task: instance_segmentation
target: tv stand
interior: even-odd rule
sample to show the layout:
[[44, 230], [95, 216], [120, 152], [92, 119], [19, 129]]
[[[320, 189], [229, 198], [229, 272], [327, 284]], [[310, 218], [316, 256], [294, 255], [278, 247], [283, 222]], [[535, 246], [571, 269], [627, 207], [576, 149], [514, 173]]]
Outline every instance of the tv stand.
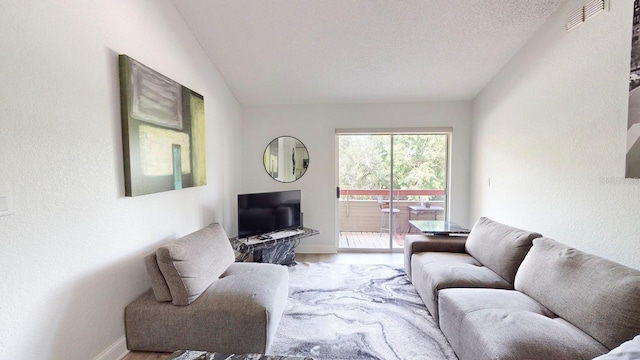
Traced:
[[239, 253], [236, 257], [236, 262], [254, 261], [257, 262], [272, 263], [290, 266], [295, 264], [295, 247], [300, 239], [319, 234], [319, 230], [303, 227], [298, 231], [293, 231], [286, 233], [279, 232], [265, 238], [265, 236], [240, 239], [236, 237], [229, 239], [234, 250]]

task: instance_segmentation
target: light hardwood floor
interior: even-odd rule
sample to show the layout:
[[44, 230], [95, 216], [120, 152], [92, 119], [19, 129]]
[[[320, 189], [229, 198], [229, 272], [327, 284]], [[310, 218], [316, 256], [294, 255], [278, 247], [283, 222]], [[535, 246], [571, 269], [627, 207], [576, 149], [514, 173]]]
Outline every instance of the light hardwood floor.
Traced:
[[[296, 262], [325, 262], [332, 263], [355, 264], [385, 264], [399, 266], [403, 266], [404, 257], [402, 253], [340, 253], [336, 254], [296, 254]], [[139, 352], [130, 352], [121, 360], [163, 360], [171, 354], [169, 353]]]
[[296, 262], [326, 262], [333, 263], [356, 264], [384, 264], [402, 266], [404, 261], [404, 257], [403, 253], [360, 253], [343, 252], [336, 254], [296, 254]]
[[[339, 233], [339, 245], [341, 249], [365, 249], [389, 249], [389, 234], [382, 232], [349, 232], [343, 231]], [[404, 238], [407, 233], [403, 232], [398, 232], [394, 234], [393, 249], [402, 249], [404, 242]]]

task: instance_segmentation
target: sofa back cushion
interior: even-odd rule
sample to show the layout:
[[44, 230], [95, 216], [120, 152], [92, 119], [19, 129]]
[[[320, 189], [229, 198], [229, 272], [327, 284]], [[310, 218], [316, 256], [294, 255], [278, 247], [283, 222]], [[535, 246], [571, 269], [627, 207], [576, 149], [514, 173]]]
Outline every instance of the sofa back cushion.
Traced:
[[157, 249], [156, 254], [158, 265], [168, 285], [174, 305], [187, 305], [196, 300], [235, 260], [234, 252], [225, 232], [219, 224], [212, 224], [207, 227], [185, 236], [174, 242], [163, 246]]
[[145, 256], [144, 260], [148, 276], [151, 282], [153, 292], [155, 297], [157, 301], [162, 302], [167, 302], [172, 301], [171, 294], [169, 288], [163, 275], [158, 265], [157, 260], [156, 253], [155, 251]]
[[627, 267], [606, 259], [577, 250], [548, 238], [534, 239], [533, 247], [522, 263], [515, 280], [515, 288], [531, 297], [555, 313], [594, 338], [608, 348], [612, 349], [640, 333], [640, 271]]
[[541, 236], [540, 234], [519, 229], [493, 221], [485, 217], [481, 217], [474, 225], [467, 239], [465, 247], [465, 251], [485, 266], [499, 275], [509, 283], [513, 284], [517, 270], [532, 245], [532, 240]]

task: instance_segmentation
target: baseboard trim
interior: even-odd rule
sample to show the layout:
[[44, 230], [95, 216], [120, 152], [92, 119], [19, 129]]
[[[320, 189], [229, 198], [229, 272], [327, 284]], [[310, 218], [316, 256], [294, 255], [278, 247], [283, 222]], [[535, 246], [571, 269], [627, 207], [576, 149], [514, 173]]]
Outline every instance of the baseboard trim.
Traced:
[[126, 340], [124, 336], [123, 336], [97, 356], [92, 360], [120, 360], [126, 356], [129, 352], [126, 346]]
[[319, 245], [314, 245], [302, 244], [297, 246], [295, 252], [303, 254], [336, 254], [337, 250], [335, 246]]

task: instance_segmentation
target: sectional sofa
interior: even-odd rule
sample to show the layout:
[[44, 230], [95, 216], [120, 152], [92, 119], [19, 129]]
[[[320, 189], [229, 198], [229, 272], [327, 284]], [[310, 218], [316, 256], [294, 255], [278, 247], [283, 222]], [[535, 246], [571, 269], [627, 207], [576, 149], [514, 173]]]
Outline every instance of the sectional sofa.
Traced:
[[[481, 217], [473, 227], [468, 237], [434, 237], [422, 235], [408, 235], [405, 242], [405, 268], [408, 276], [456, 353], [461, 360], [506, 359], [530, 360], [547, 359], [563, 360], [592, 359], [599, 356], [619, 359], [632, 358], [639, 353], [640, 336], [633, 340], [640, 332], [640, 271], [627, 267], [597, 256], [585, 253], [534, 232], [515, 228]], [[625, 349], [630, 349], [632, 357], [623, 357], [618, 354]]]

